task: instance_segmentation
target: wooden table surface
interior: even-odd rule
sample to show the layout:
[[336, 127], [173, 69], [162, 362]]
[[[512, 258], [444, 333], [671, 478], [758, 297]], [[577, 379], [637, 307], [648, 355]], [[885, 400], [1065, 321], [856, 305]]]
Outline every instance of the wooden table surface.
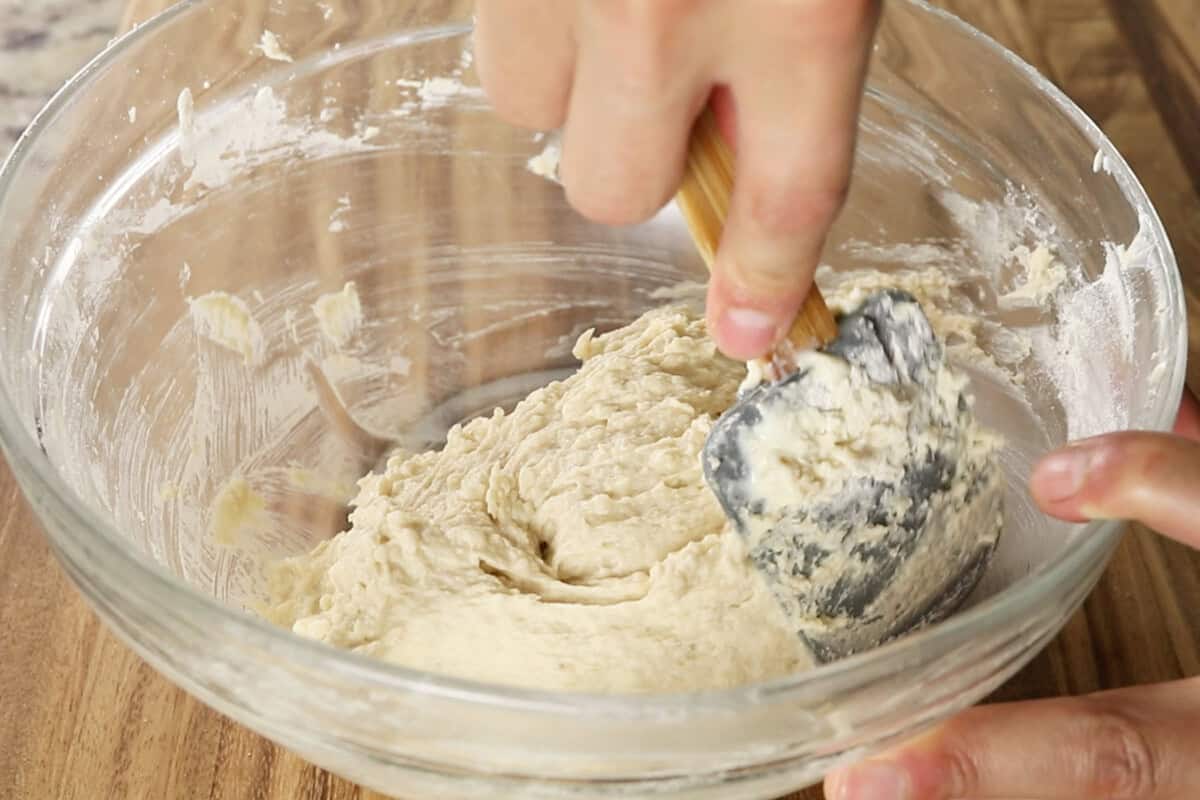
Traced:
[[[57, 567], [35, 519], [0, 462], [0, 759], [0, 798], [250, 798], [278, 800], [380, 797], [308, 764], [205, 707], [160, 677], [107, 632]], [[1171, 235], [1189, 290], [1192, 354], [1200, 353], [1200, 18], [1195, 0], [940, 0], [946, 6], [1020, 53], [1073, 97], [1108, 133], [1146, 185]], [[1139, 529], [1128, 536], [1097, 590], [1056, 640], [993, 699], [1032, 698], [1091, 691], [1200, 674], [1200, 556]], [[169, 4], [169, 0], [133, 0], [123, 24], [130, 25]], [[820, 798], [819, 789], [794, 795], [794, 800]], [[1192, 386], [1200, 375], [1193, 357]]]

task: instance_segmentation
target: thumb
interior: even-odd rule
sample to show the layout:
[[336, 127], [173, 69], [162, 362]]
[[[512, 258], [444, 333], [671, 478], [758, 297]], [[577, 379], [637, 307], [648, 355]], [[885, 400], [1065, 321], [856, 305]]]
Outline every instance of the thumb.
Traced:
[[1111, 798], [1115, 800], [1187, 800], [1200, 784], [1200, 760], [1196, 759], [1194, 731], [1200, 722], [1200, 680], [1120, 690], [1082, 697], [975, 707], [920, 738], [880, 757], [831, 774], [825, 783], [828, 800], [943, 800], [967, 798], [974, 800], [1080, 800], [1084, 798]]
[[1200, 550], [1200, 443], [1177, 435], [1140, 432], [1125, 432], [1082, 440], [1047, 456], [1035, 467], [1031, 479], [1031, 491], [1036, 502], [1048, 514], [1071, 521], [1098, 519], [1125, 519], [1136, 520], [1181, 542]]

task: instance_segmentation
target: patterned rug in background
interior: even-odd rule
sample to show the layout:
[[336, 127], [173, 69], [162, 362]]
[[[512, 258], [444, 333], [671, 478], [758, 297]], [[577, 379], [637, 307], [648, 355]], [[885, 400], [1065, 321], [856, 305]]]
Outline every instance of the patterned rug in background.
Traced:
[[4, 156], [34, 116], [61, 85], [106, 46], [115, 33], [122, 9], [121, 0], [0, 0], [0, 159]]

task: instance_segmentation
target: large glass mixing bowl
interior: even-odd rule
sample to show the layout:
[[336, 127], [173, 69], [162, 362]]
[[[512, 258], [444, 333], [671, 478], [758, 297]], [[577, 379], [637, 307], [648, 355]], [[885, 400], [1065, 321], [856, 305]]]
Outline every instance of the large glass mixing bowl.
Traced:
[[[263, 560], [304, 551], [337, 530], [347, 485], [368, 466], [352, 433], [321, 411], [306, 362], [321, 366], [357, 422], [384, 432], [432, 431], [516, 397], [571, 365], [570, 341], [588, 327], [617, 327], [705, 273], [673, 209], [644, 225], [616, 230], [586, 223], [566, 207], [560, 188], [526, 166], [547, 143], [490, 116], [471, 70], [467, 2], [200, 0], [182, 3], [114, 44], [56, 97], [24, 137], [0, 176], [0, 423], [4, 448], [63, 565], [98, 612], [142, 657], [207, 703], [319, 764], [378, 790], [409, 797], [771, 796], [817, 780], [835, 763], [864, 756], [985, 696], [1052, 638], [1097, 580], [1120, 532], [1115, 522], [1068, 527], [1036, 514], [1023, 487], [1033, 458], [1066, 438], [1120, 428], [1166, 429], [1182, 384], [1185, 353], [1180, 288], [1166, 235], [1139, 184], [1098, 128], [1034, 71], [979, 33], [915, 0], [888, 3], [871, 77], [853, 193], [828, 250], [831, 283], [850, 270], [920, 270], [946, 278], [938, 296], [970, 329], [954, 352], [972, 374], [983, 419], [1007, 437], [1003, 466], [1010, 481], [1004, 542], [969, 606], [952, 620], [863, 655], [768, 684], [679, 696], [603, 696], [518, 690], [424, 674], [334, 650], [270, 626], [244, 609], [261, 594]], [[310, 305], [353, 280], [362, 302], [362, 327], [339, 346], [323, 331]], [[259, 498], [224, 545], [209, 530], [231, 485]], [[225, 327], [197, 328], [188, 309], [213, 291], [226, 305]], [[1028, 277], [1058, 259], [1069, 278], [1041, 302]], [[234, 351], [213, 341], [241, 326], [248, 335]]]

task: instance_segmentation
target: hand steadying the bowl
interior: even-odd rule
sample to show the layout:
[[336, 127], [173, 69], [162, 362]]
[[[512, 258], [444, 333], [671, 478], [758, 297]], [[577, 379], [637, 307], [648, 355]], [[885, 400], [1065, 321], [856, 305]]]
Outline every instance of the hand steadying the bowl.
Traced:
[[725, 138], [738, 143], [738, 178], [708, 294], [708, 326], [723, 353], [745, 361], [762, 355], [783, 337], [808, 291], [830, 225], [841, 207], [848, 186], [859, 106], [880, 0], [768, 0], [748, 5], [741, 0], [583, 0], [490, 0], [477, 5], [476, 55], [482, 83], [499, 115], [512, 123], [537, 129], [564, 128], [561, 173], [569, 201], [583, 214], [602, 223], [631, 224], [650, 218], [674, 195], [680, 185], [691, 126], [710, 98]]
[[[830, 776], [825, 783], [828, 800], [978, 800], [1116, 798], [1123, 800], [1190, 800], [1200, 785], [1200, 677], [1174, 683], [1118, 690], [1082, 697], [977, 707], [893, 752]], [[1185, 393], [1174, 435], [1130, 431], [1081, 441], [1045, 457], [1033, 472], [1031, 487], [1035, 498], [1045, 512], [1073, 522], [1094, 519], [1133, 519], [1193, 547], [1200, 547], [1200, 406], [1192, 395]]]

